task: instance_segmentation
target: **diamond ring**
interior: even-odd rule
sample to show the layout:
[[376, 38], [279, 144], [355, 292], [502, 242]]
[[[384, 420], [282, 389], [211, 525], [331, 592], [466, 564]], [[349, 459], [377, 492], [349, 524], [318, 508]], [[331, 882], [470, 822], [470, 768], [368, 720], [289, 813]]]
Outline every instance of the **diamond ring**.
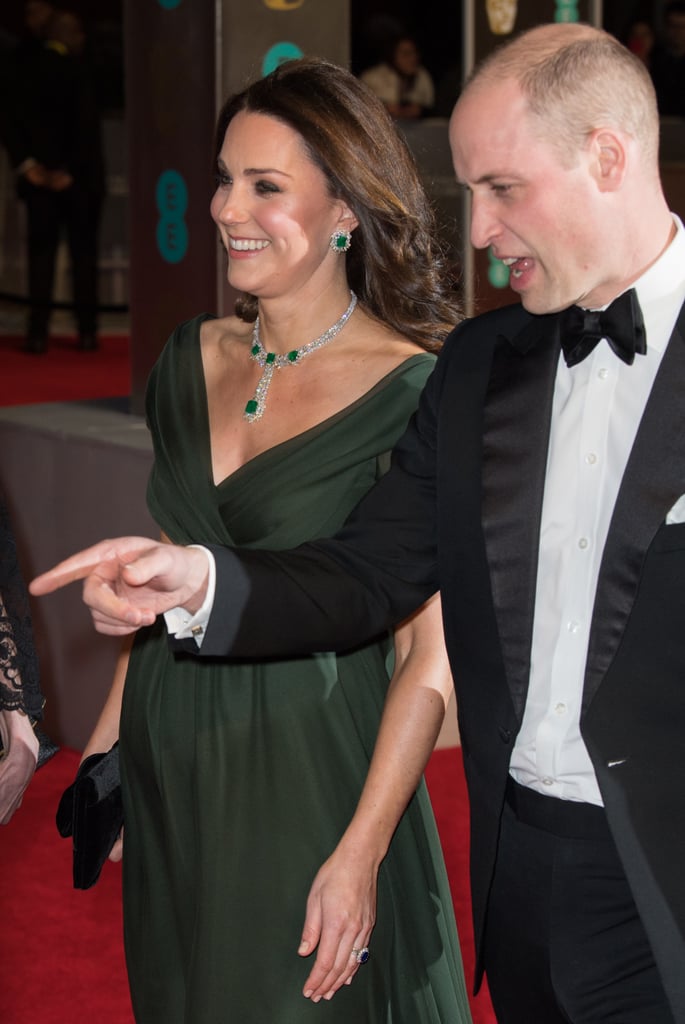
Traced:
[[351, 952], [355, 959], [358, 964], [365, 964], [368, 960], [370, 955], [368, 946], [365, 946], [360, 949], [354, 947]]

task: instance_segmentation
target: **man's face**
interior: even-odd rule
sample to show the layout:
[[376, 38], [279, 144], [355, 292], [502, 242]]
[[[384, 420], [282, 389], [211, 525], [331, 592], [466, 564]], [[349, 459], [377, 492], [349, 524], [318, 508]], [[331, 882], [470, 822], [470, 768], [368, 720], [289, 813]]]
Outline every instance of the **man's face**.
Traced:
[[577, 302], [589, 307], [603, 305], [601, 295], [605, 283], [598, 263], [602, 252], [602, 234], [596, 222], [597, 189], [589, 170], [587, 153], [579, 152], [572, 166], [566, 166], [558, 151], [540, 137], [521, 91], [513, 81], [478, 84], [466, 92], [458, 102], [450, 122], [450, 141], [456, 176], [472, 193], [471, 243], [477, 248], [488, 248], [510, 267], [510, 284], [528, 311], [539, 314], [557, 311]]

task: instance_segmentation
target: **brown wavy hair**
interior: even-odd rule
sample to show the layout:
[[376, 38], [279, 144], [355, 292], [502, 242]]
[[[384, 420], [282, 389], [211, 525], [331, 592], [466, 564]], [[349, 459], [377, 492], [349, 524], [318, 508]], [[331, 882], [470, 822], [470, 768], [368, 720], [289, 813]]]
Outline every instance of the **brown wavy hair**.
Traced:
[[[346, 260], [349, 284], [368, 313], [428, 350], [435, 350], [462, 316], [431, 206], [421, 182], [413, 156], [378, 98], [347, 70], [324, 59], [306, 57], [285, 62], [273, 72], [227, 100], [217, 120], [215, 153], [218, 157], [229, 122], [241, 111], [263, 114], [283, 122], [299, 134], [313, 163], [322, 171], [332, 197], [343, 200], [359, 219]], [[236, 315], [249, 322], [257, 317], [257, 299], [243, 292], [236, 302]]]

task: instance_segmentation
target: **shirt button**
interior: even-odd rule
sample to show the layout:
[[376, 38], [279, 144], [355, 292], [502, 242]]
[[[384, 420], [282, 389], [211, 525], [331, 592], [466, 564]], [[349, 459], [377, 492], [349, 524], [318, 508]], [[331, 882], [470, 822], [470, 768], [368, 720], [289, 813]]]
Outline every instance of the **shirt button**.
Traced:
[[555, 706], [554, 710], [557, 715], [564, 715], [567, 711], [567, 705], [563, 702], [558, 702]]
[[541, 779], [542, 784], [546, 786], [550, 786], [553, 785], [554, 780], [553, 779], [548, 777], [545, 777]]
[[578, 547], [583, 550], [585, 550], [589, 545], [589, 541], [586, 537], [581, 537], [578, 542]]
[[597, 454], [591, 452], [586, 455], [585, 460], [587, 464], [591, 465], [595, 465], [597, 461]]
[[580, 623], [575, 620], [570, 620], [567, 624], [567, 629], [570, 633], [574, 633], [574, 634], [578, 632], [580, 628]]
[[607, 378], [609, 372], [607, 368], [602, 368], [598, 371], [598, 375], [599, 379], [604, 380]]

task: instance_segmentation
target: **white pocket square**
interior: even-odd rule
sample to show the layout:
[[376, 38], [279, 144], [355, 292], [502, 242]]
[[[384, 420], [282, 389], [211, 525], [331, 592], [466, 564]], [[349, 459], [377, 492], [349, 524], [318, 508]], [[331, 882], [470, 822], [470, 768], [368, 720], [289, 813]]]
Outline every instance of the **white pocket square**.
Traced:
[[685, 495], [682, 495], [671, 508], [666, 517], [666, 524], [670, 525], [677, 524], [681, 524], [685, 522]]

